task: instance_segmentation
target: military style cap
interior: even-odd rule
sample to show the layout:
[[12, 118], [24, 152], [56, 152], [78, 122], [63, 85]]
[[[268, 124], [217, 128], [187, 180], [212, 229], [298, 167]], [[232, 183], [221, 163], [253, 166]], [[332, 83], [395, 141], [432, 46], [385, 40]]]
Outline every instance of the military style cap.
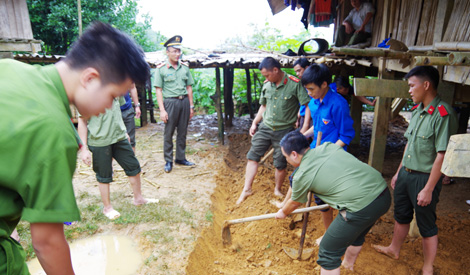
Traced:
[[182, 37], [179, 35], [177, 35], [172, 37], [165, 42], [164, 47], [173, 47], [177, 49], [181, 49], [181, 47]]

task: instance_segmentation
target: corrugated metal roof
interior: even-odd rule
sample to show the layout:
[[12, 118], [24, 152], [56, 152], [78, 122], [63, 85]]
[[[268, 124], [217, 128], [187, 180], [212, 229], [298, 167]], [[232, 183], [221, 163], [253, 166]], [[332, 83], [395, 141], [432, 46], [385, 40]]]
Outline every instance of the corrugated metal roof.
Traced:
[[[292, 67], [294, 62], [300, 57], [295, 56], [293, 57], [272, 53], [251, 53], [214, 53], [206, 54], [200, 53], [182, 56], [182, 61], [188, 63], [191, 68], [231, 67], [236, 68], [258, 68], [260, 62], [265, 58], [269, 56], [277, 59], [283, 67]], [[368, 58], [358, 59], [357, 58], [330, 56], [307, 56], [306, 58], [313, 63], [323, 63], [329, 66], [346, 64], [344, 65], [353, 66], [359, 65], [369, 67], [373, 64]], [[66, 56], [60, 55], [23, 54], [17, 54], [14, 58], [21, 61], [29, 63], [41, 62], [48, 63], [54, 63]], [[155, 67], [167, 59], [166, 54], [162, 51], [158, 52], [153, 52], [145, 53], [146, 59], [151, 67]]]

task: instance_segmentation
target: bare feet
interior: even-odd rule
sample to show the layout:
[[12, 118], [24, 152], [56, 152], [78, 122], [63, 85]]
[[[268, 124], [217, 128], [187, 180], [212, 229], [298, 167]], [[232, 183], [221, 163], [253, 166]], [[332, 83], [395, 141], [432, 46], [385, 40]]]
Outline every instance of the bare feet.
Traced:
[[283, 202], [280, 202], [274, 199], [270, 200], [270, 203], [280, 209], [281, 208], [285, 205], [284, 204]]
[[398, 259], [399, 257], [399, 253], [397, 253], [391, 250], [390, 247], [388, 247], [377, 245], [372, 245], [372, 246], [376, 251], [389, 257], [393, 259]]
[[425, 269], [425, 267], [423, 267], [422, 272], [423, 275], [433, 275], [433, 269], [431, 266], [431, 269]]
[[315, 242], [315, 246], [320, 246], [321, 240], [322, 242], [323, 234], [321, 237], [317, 238]]
[[350, 264], [343, 260], [341, 266], [346, 269], [353, 271], [353, 265]]
[[278, 197], [284, 197], [285, 196], [280, 190], [274, 189], [274, 195]]
[[252, 195], [252, 190], [243, 190], [239, 198], [236, 203], [238, 205], [242, 203], [247, 197]]

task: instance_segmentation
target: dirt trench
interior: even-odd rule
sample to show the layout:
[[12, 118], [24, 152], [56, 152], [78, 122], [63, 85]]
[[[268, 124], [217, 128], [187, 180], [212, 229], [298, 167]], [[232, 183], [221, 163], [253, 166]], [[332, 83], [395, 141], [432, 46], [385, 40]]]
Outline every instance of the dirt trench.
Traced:
[[[190, 256], [186, 269], [186, 274], [320, 274], [320, 268], [316, 263], [318, 247], [315, 247], [313, 256], [306, 261], [291, 260], [283, 251], [283, 247], [298, 248], [302, 223], [298, 223], [291, 229], [291, 218], [279, 221], [274, 219], [231, 225], [232, 246], [223, 247], [221, 234], [223, 221], [275, 212], [279, 210], [270, 202], [277, 199], [273, 194], [274, 180], [274, 169], [272, 159], [268, 159], [267, 164], [260, 167], [253, 185], [254, 194], [238, 207], [235, 202], [243, 186], [246, 161], [246, 154], [250, 147], [251, 138], [247, 134], [238, 132], [227, 135], [228, 144], [223, 161], [217, 165], [216, 186], [211, 198], [214, 217], [212, 225], [203, 230]], [[470, 179], [457, 179], [455, 184], [443, 186], [438, 207], [439, 246], [434, 268], [436, 274], [470, 274], [470, 265], [467, 261], [470, 249], [469, 229], [470, 223], [470, 214], [464, 200], [470, 199]], [[370, 244], [388, 244], [391, 240], [394, 222], [393, 206], [377, 223], [366, 237], [366, 241], [355, 265], [355, 272], [342, 271], [343, 274], [420, 274], [423, 259], [421, 240], [408, 238], [403, 245], [399, 261], [374, 252]], [[389, 185], [402, 156], [404, 145], [403, 134], [407, 126], [406, 121], [402, 118], [390, 123], [383, 175]], [[367, 161], [372, 121], [371, 113], [363, 116], [363, 128], [360, 145], [351, 146], [350, 152], [363, 161]], [[304, 248], [314, 247], [314, 241], [325, 232], [319, 212], [312, 212], [310, 216]], [[287, 182], [283, 191], [287, 191]]]

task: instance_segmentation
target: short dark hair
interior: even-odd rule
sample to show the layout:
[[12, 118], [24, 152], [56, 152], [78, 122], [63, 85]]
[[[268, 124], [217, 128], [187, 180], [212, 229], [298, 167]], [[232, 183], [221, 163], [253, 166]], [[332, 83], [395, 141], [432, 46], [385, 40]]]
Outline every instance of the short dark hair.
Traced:
[[128, 77], [137, 84], [141, 85], [146, 83], [150, 76], [150, 69], [148, 64], [145, 60], [143, 50], [129, 36], [107, 24], [98, 21], [90, 25], [77, 41], [74, 42], [66, 55], [65, 62], [73, 69], [84, 69], [88, 67], [95, 68], [99, 73], [101, 77], [103, 85], [111, 83], [119, 84], [124, 82]]
[[259, 66], [259, 70], [265, 69], [269, 71], [270, 71], [275, 68], [281, 69], [281, 66], [278, 60], [277, 60], [272, 57], [267, 57], [263, 59]]
[[306, 85], [310, 83], [314, 83], [315, 85], [320, 86], [325, 82], [329, 85], [331, 83], [331, 79], [332, 77], [328, 67], [323, 64], [312, 64], [305, 70], [302, 76], [301, 81], [303, 85]]
[[289, 155], [294, 151], [301, 155], [303, 155], [307, 150], [310, 146], [308, 141], [306, 137], [301, 133], [298, 131], [292, 131], [287, 134], [281, 139], [280, 144], [281, 147], [287, 155]]
[[310, 65], [310, 63], [307, 58], [301, 58], [297, 59], [293, 64], [293, 67], [296, 67], [294, 66], [299, 65], [301, 67], [305, 69], [306, 68]]
[[345, 76], [337, 76], [335, 80], [335, 82], [337, 86], [338, 87], [351, 88], [350, 82], [349, 81], [349, 77]]
[[436, 91], [439, 83], [439, 73], [437, 69], [435, 67], [431, 66], [417, 66], [411, 70], [405, 75], [405, 79], [407, 80], [413, 76], [420, 78], [423, 81], [429, 81], [433, 87]]

